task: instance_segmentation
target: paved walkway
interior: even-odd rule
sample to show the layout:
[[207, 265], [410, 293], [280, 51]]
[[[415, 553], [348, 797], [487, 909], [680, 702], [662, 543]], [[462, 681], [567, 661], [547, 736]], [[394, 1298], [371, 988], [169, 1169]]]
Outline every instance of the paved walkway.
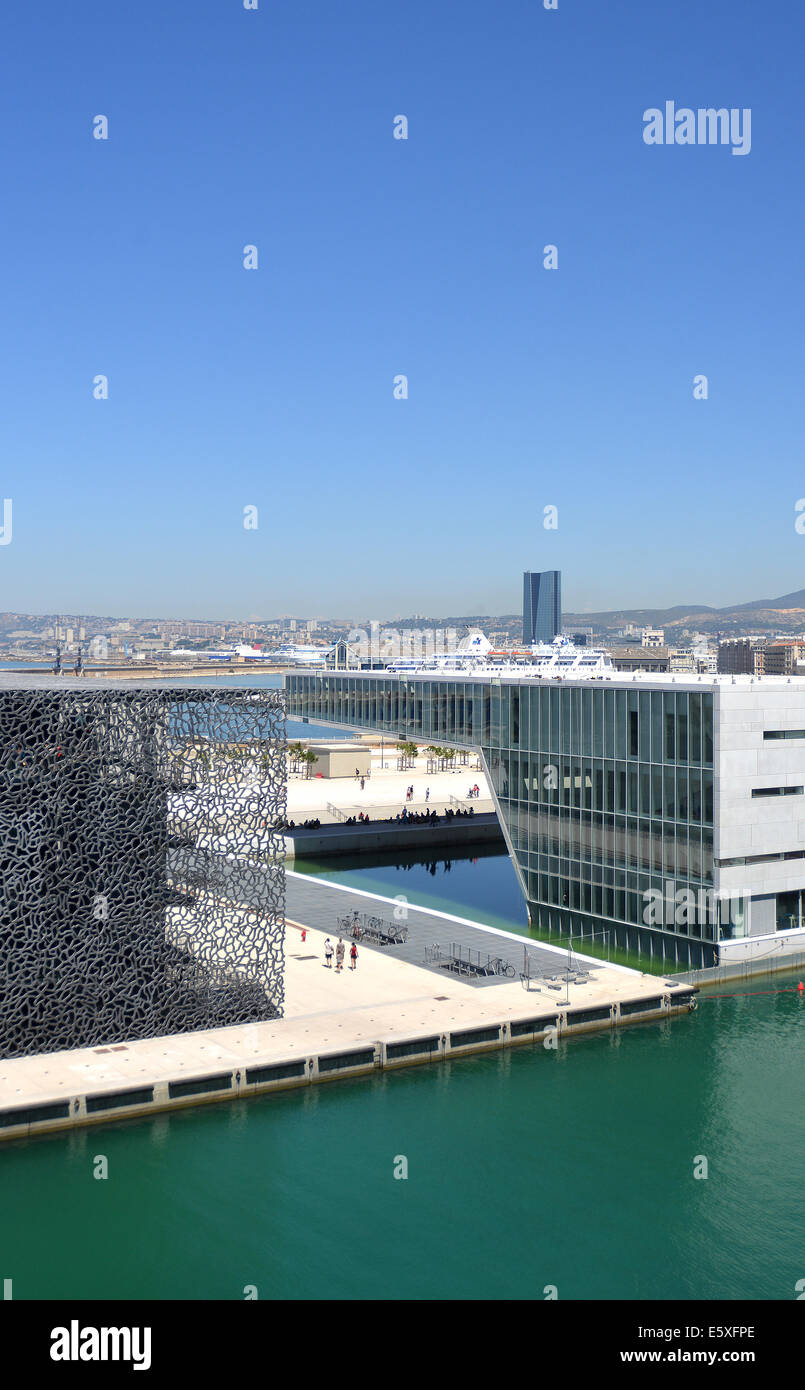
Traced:
[[[426, 961], [426, 949], [437, 943], [447, 949], [454, 942], [464, 950], [500, 958], [513, 968], [516, 979], [524, 969], [524, 957], [526, 949], [531, 965], [528, 974], [565, 974], [569, 952], [458, 917], [408, 904], [403, 895], [398, 899], [390, 899], [341, 886], [313, 876], [286, 871], [286, 917], [290, 921], [314, 927], [338, 941], [338, 917], [367, 912], [408, 928], [408, 939], [404, 944], [384, 946], [367, 941], [359, 943], [359, 947], [427, 969], [442, 978], [455, 978], [455, 973]], [[504, 974], [470, 981], [475, 989], [511, 983]], [[583, 966], [593, 975], [602, 968], [602, 963], [596, 960]], [[573, 964], [577, 966], [581, 958], [574, 952]]]
[[[160, 1086], [220, 1072], [236, 1074], [237, 1090], [226, 1077], [227, 1095], [240, 1094], [246, 1082], [246, 1069], [309, 1059], [352, 1049], [432, 1036], [453, 1037], [457, 1031], [550, 1015], [566, 1006], [566, 985], [558, 993], [545, 988], [526, 991], [518, 979], [503, 979], [486, 988], [401, 958], [403, 951], [416, 956], [422, 942], [438, 937], [471, 941], [519, 963], [523, 949], [519, 938], [423, 909], [410, 909], [411, 945], [401, 948], [381, 948], [359, 943], [358, 969], [350, 971], [348, 956], [342, 973], [325, 967], [323, 946], [332, 915], [354, 902], [385, 915], [392, 910], [392, 901], [335, 887], [319, 880], [289, 873], [289, 916], [298, 915], [307, 930], [289, 919], [286, 929], [286, 1006], [284, 1019], [10, 1060], [0, 1060], [0, 1111], [68, 1099], [94, 1096], [133, 1087]], [[655, 1008], [658, 994], [671, 992], [660, 979], [618, 966], [595, 962], [590, 978], [569, 985], [569, 1007], [594, 1008], [639, 998]], [[566, 953], [531, 944], [528, 949], [544, 958], [550, 973], [563, 966]], [[690, 988], [674, 985], [674, 994]], [[80, 1117], [65, 1123], [83, 1123]]]
[[[436, 810], [441, 815], [448, 808], [474, 809], [475, 813], [494, 811], [494, 804], [484, 773], [474, 766], [474, 757], [469, 764], [446, 772], [427, 774], [427, 758], [423, 755], [417, 758], [415, 767], [401, 772], [396, 771], [396, 754], [386, 746], [385, 767], [381, 767], [380, 749], [372, 749], [372, 776], [364, 780], [363, 790], [355, 777], [321, 778], [289, 777], [287, 799], [287, 817], [297, 823], [316, 816], [324, 823], [340, 820], [340, 815], [326, 807], [333, 806], [345, 816], [357, 816], [359, 812], [367, 813], [374, 819], [383, 816], [395, 816], [406, 807], [410, 811]], [[480, 793], [479, 798], [468, 799], [467, 792], [477, 783]], [[414, 798], [406, 801], [406, 788], [414, 786]]]

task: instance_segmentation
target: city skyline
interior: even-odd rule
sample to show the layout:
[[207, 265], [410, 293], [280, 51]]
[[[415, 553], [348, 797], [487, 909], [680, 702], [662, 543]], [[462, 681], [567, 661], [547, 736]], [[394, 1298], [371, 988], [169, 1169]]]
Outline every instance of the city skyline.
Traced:
[[[369, 621], [365, 609], [356, 605], [350, 613], [300, 610], [265, 613], [245, 612], [237, 608], [222, 613], [175, 611], [102, 613], [99, 609], [69, 610], [63, 606], [37, 610], [21, 608], [0, 611], [0, 621], [14, 617], [52, 620], [58, 622], [100, 621], [121, 624], [131, 621], [139, 622], [230, 625], [276, 624], [287, 620], [319, 624]], [[745, 611], [747, 622], [751, 625], [752, 613], [761, 609], [791, 614], [802, 612], [805, 622], [805, 588], [771, 598], [740, 600], [719, 607], [708, 603], [688, 604], [677, 601], [664, 607], [644, 607], [637, 601], [609, 609], [578, 610], [560, 605], [560, 613], [566, 618], [577, 619], [585, 616], [639, 622], [645, 617], [674, 613], [676, 617], [710, 614], [714, 617]], [[520, 611], [516, 603], [492, 612], [476, 611], [459, 613], [400, 611], [398, 594], [396, 612], [384, 614], [375, 620], [384, 623], [407, 621], [468, 621], [478, 618], [519, 620]]]

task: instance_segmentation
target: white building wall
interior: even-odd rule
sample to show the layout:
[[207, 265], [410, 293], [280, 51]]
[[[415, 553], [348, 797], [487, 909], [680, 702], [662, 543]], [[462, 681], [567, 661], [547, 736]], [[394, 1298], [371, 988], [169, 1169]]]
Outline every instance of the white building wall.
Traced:
[[[714, 741], [715, 804], [714, 853], [715, 860], [799, 851], [805, 855], [805, 794], [753, 799], [752, 789], [784, 785], [805, 787], [805, 740], [765, 741], [764, 730], [805, 729], [805, 684], [769, 680], [720, 684], [716, 691]], [[714, 870], [718, 895], [768, 896], [805, 887], [805, 858], [799, 860], [780, 861]], [[767, 911], [758, 903], [757, 921], [751, 924], [752, 934], [771, 930]]]

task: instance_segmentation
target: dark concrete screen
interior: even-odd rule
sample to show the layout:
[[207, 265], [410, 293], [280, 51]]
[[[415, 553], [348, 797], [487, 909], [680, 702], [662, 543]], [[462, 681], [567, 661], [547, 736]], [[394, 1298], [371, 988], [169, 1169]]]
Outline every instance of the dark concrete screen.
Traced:
[[98, 687], [72, 680], [5, 678], [0, 682], [0, 1057], [14, 1057], [280, 1017], [283, 1005], [284, 845], [277, 825], [285, 816], [285, 709], [281, 692], [137, 687], [119, 681]]

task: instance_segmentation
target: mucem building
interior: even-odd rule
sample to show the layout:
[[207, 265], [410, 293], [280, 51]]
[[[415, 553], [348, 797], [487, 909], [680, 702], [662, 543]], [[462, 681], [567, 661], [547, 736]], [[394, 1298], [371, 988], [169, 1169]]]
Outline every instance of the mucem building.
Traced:
[[284, 698], [277, 690], [198, 689], [4, 673], [0, 680], [0, 855], [2, 859], [2, 907], [0, 911], [0, 1057], [14, 1057], [277, 1018], [283, 1006], [284, 844], [276, 825], [284, 818], [286, 801]]
[[574, 679], [486, 669], [447, 678], [436, 673], [286, 674], [289, 716], [444, 744], [475, 747], [481, 755], [535, 929], [594, 952], [615, 946], [657, 963], [658, 968], [704, 967], [734, 962], [764, 969], [805, 946], [805, 679], [598, 674]]

